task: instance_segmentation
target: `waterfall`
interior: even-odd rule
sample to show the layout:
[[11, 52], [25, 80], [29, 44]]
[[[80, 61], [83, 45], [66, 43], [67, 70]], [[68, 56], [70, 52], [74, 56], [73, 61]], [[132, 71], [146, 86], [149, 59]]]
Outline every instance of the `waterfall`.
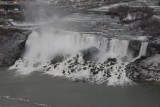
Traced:
[[[129, 41], [127, 40], [119, 40], [114, 38], [110, 39], [101, 36], [97, 36], [92, 34], [84, 34], [54, 30], [44, 29], [40, 31], [33, 31], [26, 42], [26, 50], [24, 54], [21, 59], [17, 60], [13, 66], [9, 69], [16, 69], [19, 74], [29, 74], [35, 71], [39, 71], [45, 74], [56, 76], [60, 76], [71, 79], [75, 81], [89, 81], [95, 83], [101, 83], [105, 82], [109, 85], [121, 85], [128, 84], [132, 83], [130, 79], [126, 77], [125, 66], [129, 63], [121, 60], [125, 57], [127, 57]], [[142, 43], [140, 54], [145, 56], [147, 43]]]
[[131, 61], [132, 62], [133, 62], [138, 59], [141, 58], [141, 57], [146, 55], [147, 50], [148, 46], [148, 42], [142, 42], [141, 45], [140, 50], [138, 56]]
[[[112, 54], [113, 55], [115, 54], [121, 57], [127, 56], [128, 47], [129, 43], [129, 41], [125, 40], [112, 39], [110, 42], [110, 51]], [[114, 57], [115, 57], [116, 56], [114, 56]]]
[[145, 56], [146, 54], [147, 49], [148, 45], [148, 42], [142, 42], [140, 50], [138, 57]]

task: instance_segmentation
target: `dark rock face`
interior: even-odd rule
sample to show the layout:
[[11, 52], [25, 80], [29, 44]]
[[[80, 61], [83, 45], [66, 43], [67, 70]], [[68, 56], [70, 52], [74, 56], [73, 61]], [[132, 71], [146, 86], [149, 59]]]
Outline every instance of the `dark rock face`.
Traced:
[[132, 52], [134, 57], [138, 56], [140, 49], [141, 45], [141, 41], [135, 40], [131, 40], [129, 43], [129, 51]]
[[92, 47], [88, 49], [82, 51], [83, 55], [83, 59], [87, 62], [87, 61], [96, 60], [96, 56], [99, 52], [99, 51], [96, 47]]
[[64, 60], [64, 56], [61, 54], [58, 55], [52, 59], [51, 63], [54, 64], [58, 63]]
[[128, 65], [126, 69], [127, 73], [127, 76], [131, 79], [136, 81], [140, 81], [155, 82], [159, 82], [160, 80], [160, 55], [158, 54], [156, 55], [155, 55], [151, 57], [145, 58], [145, 59], [143, 58], [139, 59], [132, 63]]
[[158, 53], [159, 55], [160, 53], [160, 44], [150, 43], [149, 43], [147, 51], [147, 55], [150, 56], [152, 56]]
[[13, 64], [14, 64], [15, 61], [19, 58], [20, 58], [21, 55], [25, 46], [25, 42], [28, 36], [31, 32], [32, 31], [24, 30], [17, 29], [11, 28], [0, 28], [0, 66], [9, 66]]
[[159, 0], [158, 5], [160, 5], [160, 1]]

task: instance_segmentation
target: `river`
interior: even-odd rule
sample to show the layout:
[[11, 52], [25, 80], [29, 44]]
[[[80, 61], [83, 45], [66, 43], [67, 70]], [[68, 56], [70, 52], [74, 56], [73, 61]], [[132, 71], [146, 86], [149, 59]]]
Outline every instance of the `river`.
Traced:
[[0, 107], [160, 107], [160, 101], [159, 103], [160, 97], [160, 86], [146, 84], [126, 86], [107, 86], [106, 84], [96, 85], [98, 84], [84, 83], [75, 82], [59, 77], [53, 77], [49, 75], [43, 74], [39, 72], [34, 72], [28, 75], [19, 75], [15, 72], [6, 70], [9, 68], [1, 68], [0, 71]]

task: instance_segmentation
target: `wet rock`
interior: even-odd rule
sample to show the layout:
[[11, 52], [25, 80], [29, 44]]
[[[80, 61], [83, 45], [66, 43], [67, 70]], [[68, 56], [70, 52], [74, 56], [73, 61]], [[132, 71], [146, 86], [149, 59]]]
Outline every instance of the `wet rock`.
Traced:
[[75, 72], [75, 70], [73, 69], [71, 69], [71, 73]]
[[54, 64], [61, 62], [64, 58], [64, 56], [62, 55], [57, 55], [56, 57], [52, 59], [51, 63]]
[[48, 71], [52, 68], [50, 66], [49, 69], [48, 67], [46, 71]]
[[111, 66], [116, 64], [117, 63], [117, 59], [115, 58], [108, 58], [107, 61], [104, 62], [108, 65], [106, 66]]
[[133, 48], [131, 49], [138, 51], [140, 49], [141, 45], [141, 41], [135, 40], [131, 40], [129, 43], [129, 48]]
[[160, 5], [160, 0], [158, 3], [159, 7]]
[[23, 30], [11, 28], [0, 28], [0, 66], [9, 66], [13, 64], [14, 64], [15, 61], [20, 58], [23, 53], [25, 46], [25, 42], [27, 39], [27, 38], [31, 32], [32, 31], [27, 30]]
[[144, 81], [153, 82], [153, 80], [156, 84], [156, 82], [160, 82], [160, 70], [159, 66], [160, 62], [160, 55], [158, 54], [147, 58], [141, 59], [135, 60], [137, 61], [130, 63], [132, 64], [127, 65], [126, 69], [127, 73], [127, 76], [131, 79], [137, 81]]
[[132, 54], [134, 57], [138, 56], [140, 49], [141, 45], [141, 41], [137, 40], [132, 40], [129, 42], [129, 46], [128, 49], [129, 47], [129, 52], [132, 52]]
[[91, 48], [84, 50], [82, 50], [83, 55], [83, 59], [87, 62], [88, 61], [94, 60], [95, 59], [97, 54], [98, 54], [99, 50], [95, 47], [91, 47]]
[[149, 43], [147, 51], [147, 55], [150, 56], [152, 56], [158, 53], [160, 53], [160, 44], [150, 43]]

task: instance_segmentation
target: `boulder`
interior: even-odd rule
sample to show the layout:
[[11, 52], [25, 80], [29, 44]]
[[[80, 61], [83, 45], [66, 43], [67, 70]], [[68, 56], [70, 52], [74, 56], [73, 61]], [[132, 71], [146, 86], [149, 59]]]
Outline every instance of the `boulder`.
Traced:
[[99, 51], [96, 47], [90, 47], [90, 48], [83, 50], [82, 51], [83, 55], [83, 59], [86, 61], [96, 60], [94, 59], [96, 59], [96, 55], [100, 52]]

